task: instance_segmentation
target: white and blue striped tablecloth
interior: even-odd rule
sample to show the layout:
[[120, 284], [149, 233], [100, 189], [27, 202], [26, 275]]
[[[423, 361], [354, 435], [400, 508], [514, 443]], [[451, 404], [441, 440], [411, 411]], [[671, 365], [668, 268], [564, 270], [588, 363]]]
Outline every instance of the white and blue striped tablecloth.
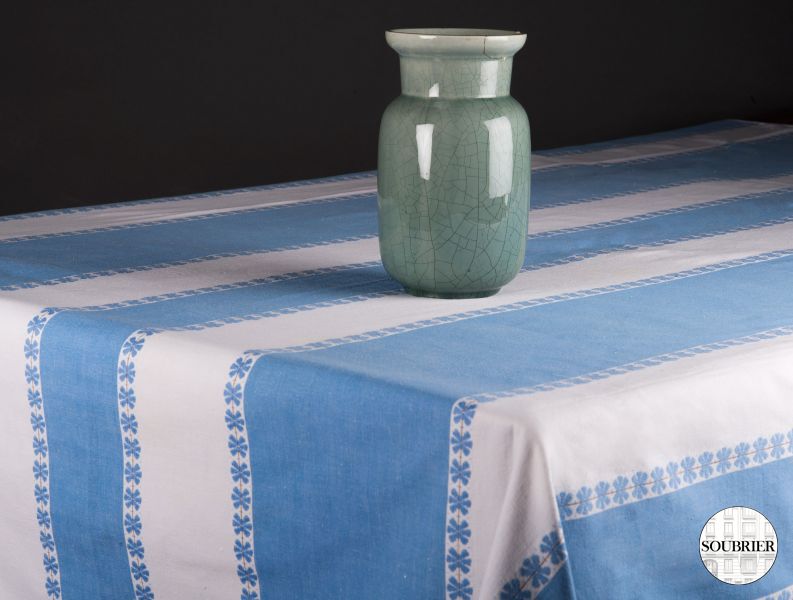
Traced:
[[[442, 301], [408, 296], [384, 272], [378, 256], [374, 173], [173, 198], [0, 217], [0, 599], [333, 599], [790, 598], [793, 573], [793, 127], [742, 121], [726, 121], [655, 135], [534, 154], [531, 215], [525, 264], [517, 278], [493, 298]], [[725, 506], [750, 506], [766, 514], [777, 530], [780, 557], [766, 576], [749, 586], [729, 586], [710, 576], [699, 558], [699, 533], [710, 516]]]

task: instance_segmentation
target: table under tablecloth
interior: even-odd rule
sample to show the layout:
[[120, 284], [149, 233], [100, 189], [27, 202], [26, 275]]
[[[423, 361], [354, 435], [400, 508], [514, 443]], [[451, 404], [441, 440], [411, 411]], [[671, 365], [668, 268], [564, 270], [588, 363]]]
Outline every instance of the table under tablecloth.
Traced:
[[[793, 127], [740, 121], [725, 121], [648, 136], [537, 153], [532, 158], [532, 205], [525, 264], [518, 277], [493, 298], [438, 301], [407, 296], [383, 270], [378, 254], [375, 173], [178, 197], [0, 217], [0, 597], [8, 599], [359, 598], [367, 599], [690, 598], [787, 598], [793, 584]], [[780, 555], [768, 575], [748, 586], [729, 586], [710, 576], [699, 558], [699, 535], [709, 517], [725, 506], [751, 506], [766, 515], [776, 528]]]

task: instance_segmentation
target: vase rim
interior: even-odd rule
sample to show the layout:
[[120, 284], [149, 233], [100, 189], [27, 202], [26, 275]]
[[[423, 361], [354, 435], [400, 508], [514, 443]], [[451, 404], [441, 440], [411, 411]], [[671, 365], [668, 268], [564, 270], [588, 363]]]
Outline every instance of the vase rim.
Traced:
[[513, 30], [470, 28], [400, 28], [387, 30], [385, 34], [387, 43], [402, 56], [430, 56], [434, 55], [467, 56], [478, 56], [482, 58], [504, 58], [513, 56], [526, 42], [526, 34]]

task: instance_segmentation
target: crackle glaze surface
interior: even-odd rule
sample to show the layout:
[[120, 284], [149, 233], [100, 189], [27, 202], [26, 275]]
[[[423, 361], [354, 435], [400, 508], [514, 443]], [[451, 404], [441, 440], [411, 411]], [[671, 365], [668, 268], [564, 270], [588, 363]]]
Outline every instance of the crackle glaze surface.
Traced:
[[[477, 297], [491, 295], [516, 275], [524, 260], [530, 189], [530, 140], [528, 120], [522, 107], [509, 94], [512, 55], [522, 46], [525, 35], [474, 30], [403, 30], [386, 34], [389, 44], [399, 52], [403, 94], [388, 105], [381, 123], [378, 166], [378, 190], [381, 256], [386, 270], [412, 294], [439, 297]], [[426, 32], [454, 31], [453, 35]]]

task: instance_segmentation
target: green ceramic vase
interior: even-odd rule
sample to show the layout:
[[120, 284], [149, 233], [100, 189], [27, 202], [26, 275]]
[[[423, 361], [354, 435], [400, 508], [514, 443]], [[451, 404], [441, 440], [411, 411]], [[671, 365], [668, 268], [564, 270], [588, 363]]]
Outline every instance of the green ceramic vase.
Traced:
[[400, 29], [386, 32], [387, 43], [399, 53], [402, 94], [388, 106], [381, 121], [378, 163], [378, 192], [380, 251], [385, 269], [413, 295], [443, 298], [470, 298], [490, 296], [515, 277], [523, 264], [527, 232], [530, 189], [530, 139], [528, 119], [521, 105], [510, 96], [512, 57], [524, 44], [526, 35], [511, 31], [464, 29]]

